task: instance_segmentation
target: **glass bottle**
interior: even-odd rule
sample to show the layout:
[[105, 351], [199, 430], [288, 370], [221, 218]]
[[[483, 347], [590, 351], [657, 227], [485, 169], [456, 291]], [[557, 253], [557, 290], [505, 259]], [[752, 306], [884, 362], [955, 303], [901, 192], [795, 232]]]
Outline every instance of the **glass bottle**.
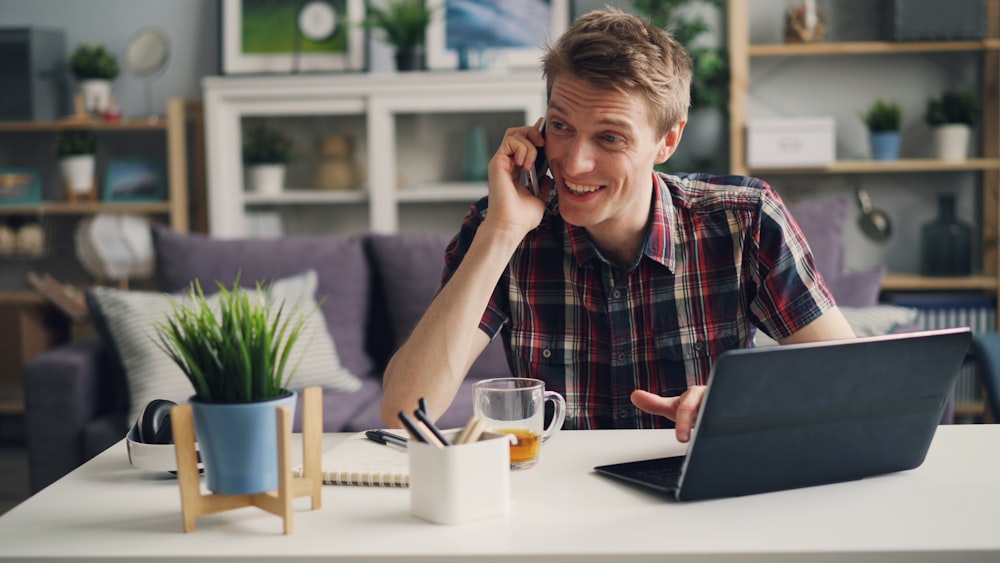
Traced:
[[923, 274], [931, 276], [962, 276], [971, 274], [972, 229], [969, 225], [959, 220], [955, 214], [955, 196], [951, 194], [939, 194], [938, 199], [938, 215], [936, 219], [924, 225], [921, 232], [922, 262]]

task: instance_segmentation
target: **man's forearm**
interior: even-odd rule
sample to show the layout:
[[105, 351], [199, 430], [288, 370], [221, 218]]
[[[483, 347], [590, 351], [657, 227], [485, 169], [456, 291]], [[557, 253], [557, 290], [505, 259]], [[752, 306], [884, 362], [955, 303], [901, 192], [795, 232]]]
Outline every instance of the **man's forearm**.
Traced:
[[392, 427], [399, 426], [398, 411], [413, 411], [420, 396], [427, 399], [432, 418], [438, 418], [449, 406], [469, 368], [489, 342], [488, 336], [477, 327], [497, 283], [522, 236], [481, 227], [458, 269], [436, 297], [406, 342], [390, 360], [383, 378], [384, 391], [381, 412], [384, 423]]

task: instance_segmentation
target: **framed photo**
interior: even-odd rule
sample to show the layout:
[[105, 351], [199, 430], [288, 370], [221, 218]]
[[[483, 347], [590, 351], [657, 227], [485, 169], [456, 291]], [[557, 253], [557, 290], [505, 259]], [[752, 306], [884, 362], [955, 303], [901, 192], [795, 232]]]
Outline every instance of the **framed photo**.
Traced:
[[221, 49], [223, 74], [254, 73], [286, 73], [299, 72], [365, 70], [365, 31], [362, 25], [365, 15], [365, 0], [301, 0], [297, 1], [259, 0], [222, 0], [222, 42]]
[[37, 171], [23, 168], [0, 168], [0, 206], [7, 205], [37, 204], [43, 200], [40, 175]]
[[161, 161], [142, 159], [112, 159], [107, 162], [105, 173], [106, 180], [103, 186], [102, 199], [111, 202], [133, 202], [164, 201], [166, 196], [164, 167]]
[[469, 57], [470, 67], [482, 69], [495, 67], [526, 68], [538, 68], [545, 47], [556, 39], [567, 28], [569, 12], [568, 0], [463, 0], [459, 2], [451, 0], [426, 0], [428, 6], [435, 10], [427, 32], [427, 63], [431, 69], [458, 69], [459, 52], [464, 50]]

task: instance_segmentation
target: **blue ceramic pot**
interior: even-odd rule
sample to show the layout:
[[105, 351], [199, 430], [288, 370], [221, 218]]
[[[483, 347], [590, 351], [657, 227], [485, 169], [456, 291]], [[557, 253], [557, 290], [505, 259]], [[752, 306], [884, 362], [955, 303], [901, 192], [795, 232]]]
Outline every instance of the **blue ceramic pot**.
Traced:
[[872, 159], [882, 161], [894, 161], [899, 159], [900, 151], [901, 133], [897, 131], [886, 131], [884, 132], [876, 132], [870, 133], [870, 142]]
[[208, 490], [218, 494], [253, 494], [276, 490], [278, 486], [278, 459], [276, 406], [284, 406], [290, 409], [293, 419], [296, 402], [296, 394], [290, 391], [287, 396], [269, 400], [245, 403], [210, 403], [191, 397], [191, 401], [199, 450], [204, 466]]

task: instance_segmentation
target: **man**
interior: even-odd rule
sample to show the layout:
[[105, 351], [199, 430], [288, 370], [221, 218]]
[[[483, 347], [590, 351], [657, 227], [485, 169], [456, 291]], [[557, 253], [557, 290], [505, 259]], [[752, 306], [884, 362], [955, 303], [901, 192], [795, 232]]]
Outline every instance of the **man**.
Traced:
[[[855, 336], [816, 271], [804, 238], [777, 195], [763, 182], [754, 178], [658, 174], [652, 168], [671, 157], [684, 133], [690, 96], [690, 58], [669, 33], [613, 8], [581, 16], [544, 57], [548, 104], [543, 134], [536, 126], [509, 129], [489, 165], [489, 196], [475, 205], [447, 251], [445, 283], [409, 339], [394, 356], [385, 372], [382, 417], [391, 426], [400, 410], [412, 411], [419, 397], [426, 397], [434, 417], [446, 410], [472, 363], [501, 330], [514, 376], [538, 378], [567, 398], [566, 428], [669, 427], [672, 419], [679, 441], [688, 441], [713, 360], [725, 350], [749, 346], [755, 325], [784, 344]], [[531, 167], [538, 155], [543, 146], [552, 174], [537, 197], [519, 184], [519, 169]]]

